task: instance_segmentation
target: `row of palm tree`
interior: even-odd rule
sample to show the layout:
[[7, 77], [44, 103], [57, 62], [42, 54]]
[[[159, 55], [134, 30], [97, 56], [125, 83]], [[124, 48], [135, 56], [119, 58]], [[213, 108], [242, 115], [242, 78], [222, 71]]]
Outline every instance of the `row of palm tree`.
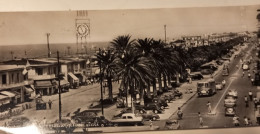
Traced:
[[[234, 43], [234, 40], [226, 43], [218, 44], [211, 46], [204, 46], [190, 49], [186, 50], [180, 47], [172, 47], [166, 44], [160, 40], [155, 40], [151, 38], [139, 39], [131, 39], [131, 35], [125, 35], [116, 37], [111, 43], [113, 48], [107, 51], [101, 50], [96, 55], [98, 60], [101, 65], [101, 72], [107, 80], [109, 92], [109, 99], [113, 100], [112, 89], [112, 79], [116, 77], [121, 79], [121, 83], [124, 87], [123, 91], [126, 92], [126, 98], [129, 90], [131, 94], [131, 102], [133, 102], [134, 92], [138, 92], [140, 96], [141, 104], [143, 103], [143, 98], [146, 97], [151, 98], [152, 96], [156, 96], [159, 94], [156, 92], [162, 92], [162, 89], [171, 86], [171, 80], [175, 75], [178, 79], [179, 74], [184, 73], [186, 68], [192, 68], [192, 66], [199, 66], [210, 60], [214, 59], [219, 58], [220, 55], [225, 54], [236, 44], [242, 40], [239, 40]], [[157, 82], [159, 86], [157, 90], [157, 88]], [[199, 62], [195, 59], [200, 59]], [[126, 100], [126, 104], [128, 104], [127, 99]], [[153, 94], [150, 92], [153, 91]], [[150, 87], [152, 87], [152, 91]]]

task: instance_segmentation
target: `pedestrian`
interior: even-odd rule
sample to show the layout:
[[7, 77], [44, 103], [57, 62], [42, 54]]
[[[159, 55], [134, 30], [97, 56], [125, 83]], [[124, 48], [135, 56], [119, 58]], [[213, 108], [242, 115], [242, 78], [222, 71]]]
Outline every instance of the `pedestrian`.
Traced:
[[248, 100], [247, 96], [244, 97], [245, 105], [247, 108], [248, 106]]
[[248, 94], [251, 102], [252, 100], [253, 102], [253, 94], [251, 90], [250, 90]]
[[237, 65], [236, 64], [236, 68], [239, 69], [239, 66]]
[[224, 79], [222, 82], [223, 87], [225, 87], [226, 81]]
[[255, 111], [257, 109], [258, 101], [257, 97], [255, 95], [253, 99], [254, 101], [254, 105]]
[[200, 126], [201, 127], [203, 127], [203, 119], [199, 111], [198, 113], [199, 120]]
[[236, 114], [233, 118], [233, 122], [234, 126], [239, 126], [240, 125], [239, 121], [239, 118]]
[[254, 84], [254, 80], [255, 79], [251, 78], [251, 83], [253, 87]]
[[52, 107], [52, 101], [49, 99], [48, 103], [49, 107], [50, 110]]
[[244, 122], [245, 126], [248, 126], [249, 124], [248, 119], [245, 115], [244, 118]]
[[209, 100], [207, 104], [208, 109], [208, 113], [211, 113], [211, 104]]
[[150, 118], [149, 122], [150, 124], [150, 128], [154, 127], [153, 126], [153, 122]]
[[44, 117], [41, 123], [41, 124], [45, 126], [47, 124], [46, 117]]
[[252, 77], [251, 76], [250, 72], [249, 74], [248, 72], [248, 78]]
[[244, 70], [242, 73], [242, 77], [244, 77]]
[[178, 107], [178, 109], [177, 114], [179, 119], [182, 119], [183, 113], [184, 112], [182, 112], [180, 107]]

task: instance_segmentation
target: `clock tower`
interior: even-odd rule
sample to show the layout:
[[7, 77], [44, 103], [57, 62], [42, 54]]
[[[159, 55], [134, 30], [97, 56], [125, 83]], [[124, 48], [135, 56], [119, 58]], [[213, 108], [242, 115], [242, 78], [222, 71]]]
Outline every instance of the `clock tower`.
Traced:
[[[77, 54], [82, 53], [84, 52], [84, 48], [85, 49], [85, 53], [87, 53], [87, 46], [86, 48], [87, 42], [87, 37], [90, 37], [90, 19], [88, 19], [88, 12], [85, 10], [79, 10], [81, 11], [77, 11], [77, 15], [75, 21], [76, 37], [77, 53]], [[81, 51], [79, 51], [79, 45], [81, 45]]]

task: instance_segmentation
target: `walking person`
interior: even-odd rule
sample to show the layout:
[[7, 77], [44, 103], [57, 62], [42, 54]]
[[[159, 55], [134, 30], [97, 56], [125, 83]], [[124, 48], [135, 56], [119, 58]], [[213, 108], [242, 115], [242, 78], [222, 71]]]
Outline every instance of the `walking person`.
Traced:
[[178, 114], [178, 119], [181, 120], [183, 115], [183, 112], [182, 112], [180, 107], [178, 107], [177, 116]]
[[248, 94], [251, 102], [252, 100], [253, 102], [253, 94], [251, 90], [250, 90]]
[[49, 107], [50, 110], [52, 107], [52, 101], [49, 99], [48, 103]]
[[251, 83], [253, 87], [254, 85], [254, 80], [255, 79], [251, 78]]
[[239, 119], [239, 118], [236, 114], [233, 118], [233, 122], [234, 126], [240, 126]]
[[257, 109], [258, 101], [257, 97], [255, 95], [253, 99], [254, 101], [254, 105], [255, 111]]
[[245, 103], [245, 107], [248, 107], [248, 99], [246, 95], [244, 98]]
[[244, 118], [244, 122], [245, 126], [248, 126], [249, 124], [248, 119], [245, 115]]
[[251, 76], [250, 71], [248, 74], [248, 78], [252, 77]]
[[244, 77], [244, 70], [242, 73], [242, 77]]
[[198, 113], [199, 120], [200, 126], [201, 127], [203, 127], [203, 119], [199, 111]]
[[208, 113], [209, 113], [213, 112], [211, 110], [211, 104], [209, 100], [207, 104], [208, 109]]

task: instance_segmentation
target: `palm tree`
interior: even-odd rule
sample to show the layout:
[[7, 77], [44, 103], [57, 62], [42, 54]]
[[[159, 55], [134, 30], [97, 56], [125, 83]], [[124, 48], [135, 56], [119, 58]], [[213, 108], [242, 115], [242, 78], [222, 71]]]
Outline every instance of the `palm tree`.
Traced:
[[133, 47], [133, 46], [135, 42], [135, 40], [131, 40], [130, 41], [131, 37], [130, 35], [122, 35], [124, 36], [119, 36], [111, 42], [109, 43], [111, 43], [113, 48], [114, 48], [115, 52], [117, 55], [117, 56], [121, 57], [120, 56], [131, 47]]
[[104, 74], [106, 79], [107, 79], [108, 88], [109, 92], [109, 98], [112, 102], [113, 98], [113, 93], [112, 89], [113, 91], [112, 82], [112, 77], [115, 73], [115, 70], [116, 66], [115, 61], [116, 57], [110, 50], [106, 51], [102, 50], [104, 51], [99, 50], [99, 54], [98, 52], [97, 55], [96, 55], [99, 62], [101, 62], [101, 68], [102, 72], [99, 72], [103, 74]]
[[131, 97], [132, 112], [134, 111], [133, 102], [133, 94], [136, 89], [134, 89], [135, 82], [138, 82], [139, 85], [145, 85], [147, 79], [151, 79], [150, 80], [154, 77], [152, 73], [151, 72], [153, 66], [153, 62], [147, 58], [142, 56], [142, 54], [137, 52], [135, 49], [131, 48], [128, 49], [128, 50], [123, 53], [121, 57], [119, 57], [117, 64], [117, 74], [121, 76], [122, 76], [122, 82], [126, 83], [125, 86], [125, 88], [130, 87]]

